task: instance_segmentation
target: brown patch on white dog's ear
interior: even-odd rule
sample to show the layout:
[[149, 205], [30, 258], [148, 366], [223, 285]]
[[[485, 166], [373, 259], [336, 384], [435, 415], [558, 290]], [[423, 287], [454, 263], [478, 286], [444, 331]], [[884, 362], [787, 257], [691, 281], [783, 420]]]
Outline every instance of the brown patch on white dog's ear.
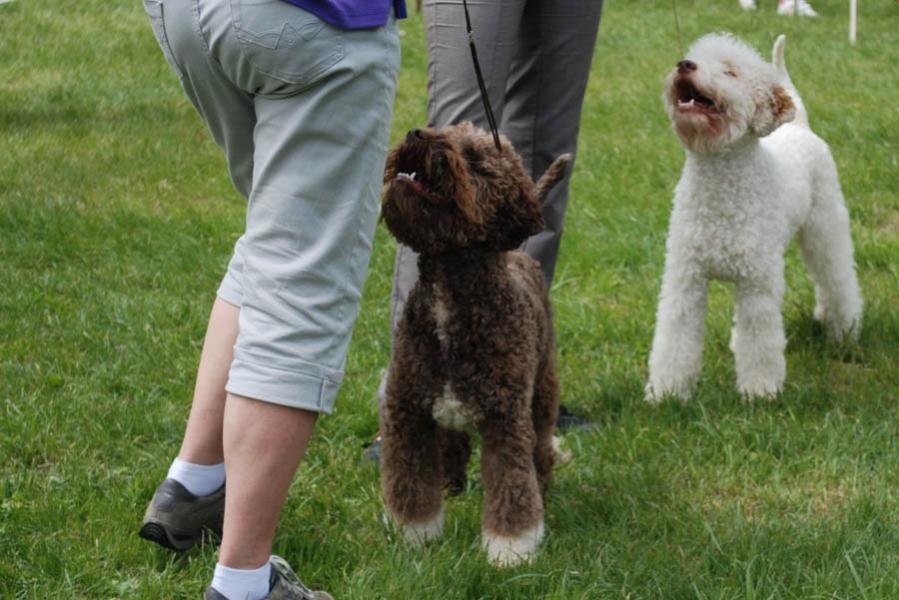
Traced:
[[783, 86], [776, 84], [771, 88], [771, 94], [762, 106], [758, 106], [752, 125], [752, 131], [759, 137], [763, 137], [771, 133], [781, 125], [791, 120], [795, 115], [795, 105], [789, 94]]
[[777, 125], [785, 123], [793, 119], [796, 111], [794, 102], [791, 97], [784, 87], [780, 85], [775, 85], [772, 92], [772, 109]]

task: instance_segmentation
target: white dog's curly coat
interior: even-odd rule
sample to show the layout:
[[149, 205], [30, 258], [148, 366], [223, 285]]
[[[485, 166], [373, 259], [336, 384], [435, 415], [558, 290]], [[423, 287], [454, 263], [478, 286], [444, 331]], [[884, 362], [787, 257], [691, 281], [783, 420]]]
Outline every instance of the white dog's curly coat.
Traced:
[[712, 34], [698, 40], [667, 78], [663, 97], [673, 128], [686, 150], [686, 162], [675, 192], [646, 393], [647, 400], [658, 401], [668, 394], [686, 400], [700, 370], [708, 285], [713, 278], [735, 283], [735, 314], [730, 346], [735, 356], [738, 389], [746, 398], [773, 397], [782, 389], [786, 371], [784, 353], [786, 341], [780, 312], [784, 288], [784, 252], [797, 230], [802, 251], [816, 286], [815, 318], [823, 323], [829, 336], [837, 341], [857, 336], [861, 323], [862, 301], [856, 277], [848, 217], [832, 156], [826, 143], [810, 130], [805, 109], [788, 75], [783, 58], [784, 36], [775, 41], [773, 65], [764, 61], [756, 51], [729, 34]]

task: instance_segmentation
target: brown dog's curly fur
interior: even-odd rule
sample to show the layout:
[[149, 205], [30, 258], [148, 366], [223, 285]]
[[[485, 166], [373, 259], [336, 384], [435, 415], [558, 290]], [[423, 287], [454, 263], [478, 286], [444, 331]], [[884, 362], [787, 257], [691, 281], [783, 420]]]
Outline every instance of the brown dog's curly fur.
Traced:
[[564, 177], [570, 156], [559, 157], [536, 184], [525, 174], [520, 157], [504, 137], [499, 151], [490, 135], [468, 123], [443, 129], [414, 130], [388, 156], [381, 215], [395, 238], [419, 253], [419, 280], [411, 292], [396, 331], [383, 418], [381, 470], [384, 496], [388, 510], [410, 540], [420, 542], [439, 535], [442, 524], [442, 490], [457, 494], [464, 488], [470, 449], [468, 431], [476, 430], [482, 437], [481, 468], [485, 493], [482, 529], [489, 560], [497, 565], [511, 565], [532, 555], [543, 534], [543, 490], [549, 482], [555, 457], [552, 441], [558, 403], [553, 326], [547, 291], [538, 263], [517, 249], [526, 238], [542, 230], [541, 202], [551, 187]]

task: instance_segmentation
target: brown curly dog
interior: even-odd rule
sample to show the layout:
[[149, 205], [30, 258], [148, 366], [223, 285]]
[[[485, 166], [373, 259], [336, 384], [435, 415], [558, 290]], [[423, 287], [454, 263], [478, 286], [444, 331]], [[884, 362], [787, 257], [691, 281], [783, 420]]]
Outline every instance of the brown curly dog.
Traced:
[[470, 451], [469, 432], [478, 431], [482, 441], [481, 469], [485, 494], [481, 539], [492, 564], [508, 567], [533, 556], [544, 534], [542, 493], [549, 481], [556, 456], [552, 438], [559, 405], [551, 311], [546, 287], [538, 263], [517, 249], [525, 239], [543, 229], [541, 203], [552, 186], [563, 178], [571, 156], [560, 156], [535, 185], [525, 172], [520, 158], [506, 138], [498, 151], [490, 135], [467, 122], [444, 129], [414, 130], [388, 155], [381, 216], [396, 239], [418, 252], [419, 280], [410, 294], [395, 334], [382, 427], [383, 442], [381, 464], [383, 492], [388, 510], [409, 541], [418, 544], [438, 536], [443, 529], [442, 490], [457, 494], [464, 488]]

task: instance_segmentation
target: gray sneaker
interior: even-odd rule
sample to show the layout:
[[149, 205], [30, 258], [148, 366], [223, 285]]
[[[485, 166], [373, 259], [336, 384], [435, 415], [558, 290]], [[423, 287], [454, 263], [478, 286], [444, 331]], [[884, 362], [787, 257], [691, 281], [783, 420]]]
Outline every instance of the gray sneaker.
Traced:
[[[272, 555], [270, 559], [271, 568], [270, 585], [270, 593], [262, 600], [334, 600], [331, 595], [323, 591], [312, 591], [302, 583], [286, 561], [278, 556]], [[225, 596], [210, 586], [204, 593], [203, 600], [227, 600]]]
[[169, 549], [180, 551], [187, 550], [202, 540], [204, 536], [211, 533], [211, 541], [218, 541], [221, 537], [225, 496], [225, 485], [207, 496], [196, 496], [188, 491], [184, 486], [174, 479], [165, 479], [157, 489], [146, 511], [143, 524], [139, 532], [140, 536]]

